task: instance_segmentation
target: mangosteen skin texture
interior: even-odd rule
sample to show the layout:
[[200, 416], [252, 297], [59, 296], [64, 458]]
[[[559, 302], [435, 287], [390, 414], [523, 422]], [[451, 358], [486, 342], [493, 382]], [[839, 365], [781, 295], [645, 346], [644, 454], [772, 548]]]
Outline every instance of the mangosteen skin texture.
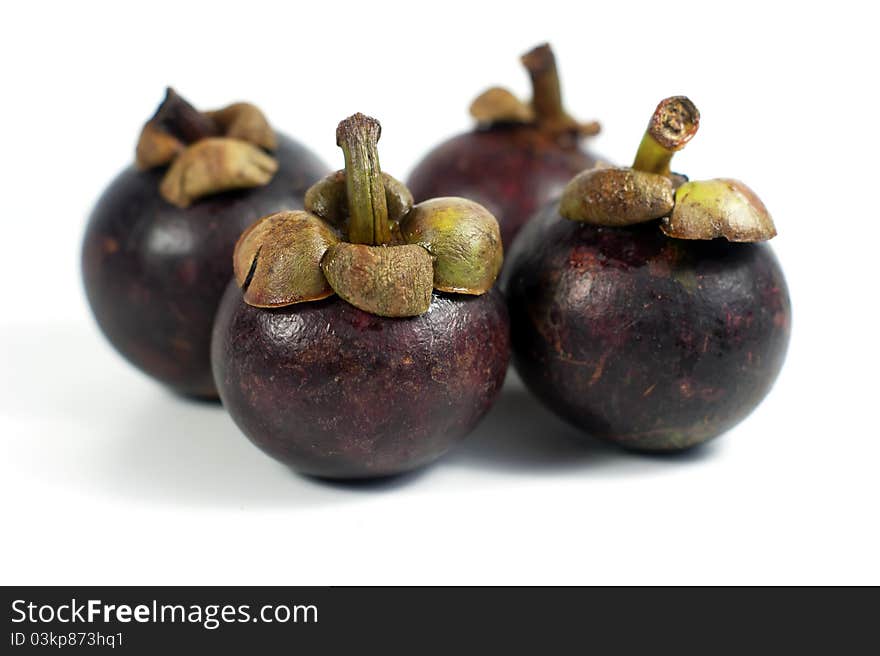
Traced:
[[548, 205], [524, 231], [508, 262], [506, 285], [511, 321], [514, 366], [527, 386], [549, 408], [589, 434], [634, 450], [661, 451], [686, 449], [721, 434], [746, 417], [767, 394], [782, 366], [790, 336], [791, 308], [785, 279], [771, 248], [765, 244], [677, 240], [664, 236], [655, 222], [627, 228], [596, 227], [562, 218], [557, 203]]
[[510, 248], [517, 234], [526, 221], [547, 202], [557, 196], [574, 175], [595, 165], [596, 159], [580, 147], [579, 139], [571, 135], [555, 136], [533, 125], [501, 124], [456, 136], [436, 147], [415, 168], [406, 182], [417, 203], [432, 197], [458, 196], [470, 199], [486, 207], [499, 221], [504, 248]]
[[100, 328], [115, 348], [132, 364], [179, 393], [196, 397], [217, 398], [210, 365], [210, 338], [217, 305], [232, 275], [232, 253], [239, 235], [259, 217], [281, 210], [301, 208], [304, 191], [329, 170], [307, 148], [288, 138], [278, 134], [278, 148], [273, 154], [280, 168], [267, 185], [245, 190], [228, 191], [202, 198], [185, 210], [163, 200], [158, 189], [166, 169], [139, 170], [133, 165], [122, 171], [101, 196], [89, 219], [82, 251], [82, 270], [87, 298]]
[[472, 430], [493, 403], [502, 386], [510, 356], [509, 323], [503, 296], [496, 288], [481, 296], [448, 295], [435, 292], [428, 312], [411, 318], [384, 318], [360, 310], [337, 297], [268, 310], [244, 304], [241, 292], [233, 283], [222, 300], [215, 325], [212, 355], [215, 377], [223, 404], [242, 431], [266, 453], [305, 474], [338, 479], [370, 478], [398, 474], [431, 462]]

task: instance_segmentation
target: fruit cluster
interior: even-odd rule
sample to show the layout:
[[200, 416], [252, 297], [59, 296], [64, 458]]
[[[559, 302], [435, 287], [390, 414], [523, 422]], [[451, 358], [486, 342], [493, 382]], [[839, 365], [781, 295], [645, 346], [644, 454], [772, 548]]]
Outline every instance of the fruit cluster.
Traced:
[[755, 193], [736, 179], [693, 181], [669, 168], [673, 156], [699, 128], [699, 111], [686, 97], [667, 98], [656, 108], [631, 167], [611, 167], [582, 149], [583, 139], [599, 132], [597, 123], [579, 123], [563, 109], [554, 53], [544, 44], [522, 56], [534, 90], [529, 103], [498, 87], [487, 90], [470, 107], [478, 126], [434, 149], [416, 166], [407, 186], [381, 170], [378, 157], [379, 121], [358, 113], [340, 122], [336, 135], [345, 166], [333, 174], [304, 146], [274, 131], [259, 108], [246, 102], [202, 113], [171, 90], [140, 134], [134, 163], [112, 182], [94, 208], [82, 247], [86, 294], [100, 327], [119, 352], [140, 369], [183, 395], [219, 399], [243, 432], [264, 451], [309, 475], [345, 479], [392, 475], [430, 463], [470, 432], [499, 396], [510, 359], [528, 388], [551, 409], [589, 434], [639, 451], [683, 450], [717, 436], [744, 418], [766, 396], [782, 365], [790, 333], [790, 303], [783, 274], [766, 241], [777, 234], [771, 216]]

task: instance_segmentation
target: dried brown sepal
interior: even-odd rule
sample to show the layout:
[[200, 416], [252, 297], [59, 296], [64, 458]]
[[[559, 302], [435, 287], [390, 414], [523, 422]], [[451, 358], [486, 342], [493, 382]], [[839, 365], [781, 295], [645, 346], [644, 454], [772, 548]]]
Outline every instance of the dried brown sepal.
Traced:
[[[307, 190], [305, 197], [305, 208], [333, 225], [341, 228], [345, 226], [349, 217], [349, 213], [346, 189], [346, 175], [345, 170], [339, 170], [318, 181]], [[384, 172], [382, 175], [389, 221], [398, 222], [413, 208], [413, 197], [406, 185]]]
[[487, 292], [493, 285], [501, 269], [503, 261], [503, 250], [499, 226], [494, 216], [480, 204], [461, 198], [448, 197], [428, 200], [416, 205], [401, 223], [402, 236], [406, 242], [424, 247], [434, 258], [433, 287], [441, 291], [477, 295]]
[[585, 137], [598, 135], [601, 131], [601, 124], [597, 121], [589, 121], [591, 122], [576, 123], [576, 129], [580, 136]]
[[224, 136], [246, 141], [265, 149], [273, 151], [277, 148], [277, 138], [275, 133], [265, 116], [259, 108], [252, 104], [243, 102], [238, 102], [218, 110], [206, 112], [207, 116], [214, 120], [221, 128]]
[[343, 299], [361, 310], [385, 317], [405, 317], [421, 315], [427, 311], [431, 302], [433, 282], [433, 265], [431, 256], [423, 247], [416, 245], [377, 246], [341, 242], [328, 249], [321, 263], [324, 274], [334, 291]]
[[535, 113], [530, 105], [520, 100], [508, 90], [500, 87], [492, 87], [481, 94], [473, 101], [469, 109], [471, 116], [480, 124], [489, 125], [503, 123], [532, 123], [535, 119]]
[[135, 164], [139, 169], [144, 170], [167, 165], [186, 148], [185, 144], [174, 136], [162, 130], [153, 123], [149, 122], [143, 126], [136, 148]]
[[185, 208], [198, 198], [223, 191], [266, 185], [278, 169], [277, 161], [253, 144], [232, 138], [221, 137], [204, 139], [189, 146], [173, 161], [160, 184], [160, 193], [169, 203]]
[[216, 136], [221, 136], [221, 130], [218, 124], [205, 114], [199, 111], [173, 89], [168, 87], [163, 101], [150, 121], [160, 129], [176, 137], [186, 144], [193, 143], [204, 138]]
[[221, 135], [220, 126], [211, 118], [195, 109], [191, 104], [169, 87], [163, 100], [152, 117], [147, 122], [142, 129], [136, 149], [136, 164], [141, 170], [166, 165], [189, 144], [204, 138]]
[[470, 112], [480, 125], [489, 127], [502, 124], [529, 124], [554, 137], [593, 136], [600, 132], [600, 124], [595, 121], [581, 123], [568, 114], [563, 106], [560, 82], [554, 53], [548, 43], [543, 43], [521, 56], [521, 62], [527, 70], [532, 84], [532, 97], [529, 103], [521, 100], [508, 90], [500, 87], [492, 87], [481, 94], [471, 103]]
[[237, 241], [233, 257], [234, 273], [236, 281], [243, 291], [244, 301], [250, 305], [263, 308], [281, 307], [301, 302], [317, 300], [331, 296], [333, 292], [321, 269], [321, 261], [326, 251], [339, 241], [335, 232], [319, 218], [305, 211], [285, 211], [263, 217], [248, 228]]
[[674, 205], [672, 183], [668, 177], [627, 168], [594, 168], [579, 174], [570, 181], [563, 192], [560, 204], [560, 213], [567, 219], [603, 226], [627, 226], [660, 218], [672, 211]]
[[777, 234], [772, 218], [760, 198], [741, 181], [730, 179], [715, 179], [706, 181], [692, 181], [681, 185], [675, 193], [675, 206], [671, 215], [661, 223], [661, 228], [667, 236], [681, 239], [704, 240], [722, 237], [735, 242], [756, 242], [769, 240]]
[[[188, 207], [196, 198], [229, 189], [259, 186], [268, 183], [277, 168], [277, 163], [266, 156], [257, 155], [253, 147], [249, 149], [236, 145], [218, 145], [218, 140], [224, 137], [239, 143], [247, 143], [259, 148], [274, 150], [277, 146], [276, 135], [260, 110], [250, 103], [236, 103], [214, 112], [200, 112], [172, 89], [168, 88], [164, 99], [154, 115], [143, 127], [136, 148], [136, 166], [143, 170], [161, 166], [171, 165], [162, 182], [160, 192], [166, 200], [180, 207]], [[204, 156], [204, 161], [195, 161]]]

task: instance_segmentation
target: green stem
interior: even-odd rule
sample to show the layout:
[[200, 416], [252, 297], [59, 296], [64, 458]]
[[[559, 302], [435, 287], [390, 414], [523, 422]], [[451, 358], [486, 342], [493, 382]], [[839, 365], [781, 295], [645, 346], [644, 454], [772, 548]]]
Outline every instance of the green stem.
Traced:
[[674, 153], [682, 148], [694, 135], [699, 127], [700, 115], [696, 107], [686, 96], [676, 96], [662, 100], [654, 112], [638, 149], [632, 168], [642, 171], [663, 175], [671, 175], [670, 165]]
[[345, 162], [346, 180], [346, 190], [349, 212], [349, 242], [373, 245], [388, 244], [391, 240], [391, 226], [389, 220], [384, 186], [378, 156], [377, 145], [381, 132], [381, 126], [376, 119], [358, 113], [340, 122], [337, 131], [337, 145], [343, 150]]
[[642, 171], [654, 173], [662, 175], [668, 175], [671, 173], [670, 164], [675, 151], [667, 149], [662, 146], [646, 131], [639, 146], [632, 168]]
[[563, 106], [560, 82], [555, 57], [549, 45], [545, 43], [533, 49], [520, 58], [530, 75], [533, 93], [532, 102], [538, 123], [552, 125], [571, 120]]

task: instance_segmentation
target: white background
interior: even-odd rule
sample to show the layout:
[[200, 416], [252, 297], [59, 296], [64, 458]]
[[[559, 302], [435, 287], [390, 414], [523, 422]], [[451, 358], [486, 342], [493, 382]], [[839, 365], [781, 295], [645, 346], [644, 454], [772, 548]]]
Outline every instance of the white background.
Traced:
[[[880, 583], [878, 524], [878, 256], [877, 21], [861, 3], [570, 3], [344, 2], [262, 3], [6, 3], [0, 11], [2, 302], [0, 306], [0, 584], [644, 583]], [[317, 483], [293, 474], [251, 446], [220, 408], [180, 401], [128, 366], [102, 341], [85, 304], [78, 271], [80, 240], [91, 204], [116, 171], [131, 161], [138, 131], [170, 83], [202, 109], [245, 98], [260, 104], [276, 127], [307, 143], [333, 167], [342, 166], [333, 133], [339, 119], [360, 110], [383, 121], [382, 168], [402, 178], [432, 144], [471, 125], [465, 109], [474, 95], [494, 83], [528, 94], [518, 55], [545, 39], [555, 45], [569, 111], [604, 124], [594, 149], [616, 162], [630, 160], [655, 103], [667, 95], [687, 93], [702, 109], [702, 130], [674, 164], [694, 177], [739, 176], [759, 192], [774, 215], [781, 235], [773, 242], [788, 276], [794, 307], [793, 338], [785, 369], [769, 398], [746, 422], [707, 447], [679, 458], [640, 457], [576, 439], [575, 433], [536, 405], [513, 379], [477, 433], [437, 465], [392, 483], [354, 487]]]

